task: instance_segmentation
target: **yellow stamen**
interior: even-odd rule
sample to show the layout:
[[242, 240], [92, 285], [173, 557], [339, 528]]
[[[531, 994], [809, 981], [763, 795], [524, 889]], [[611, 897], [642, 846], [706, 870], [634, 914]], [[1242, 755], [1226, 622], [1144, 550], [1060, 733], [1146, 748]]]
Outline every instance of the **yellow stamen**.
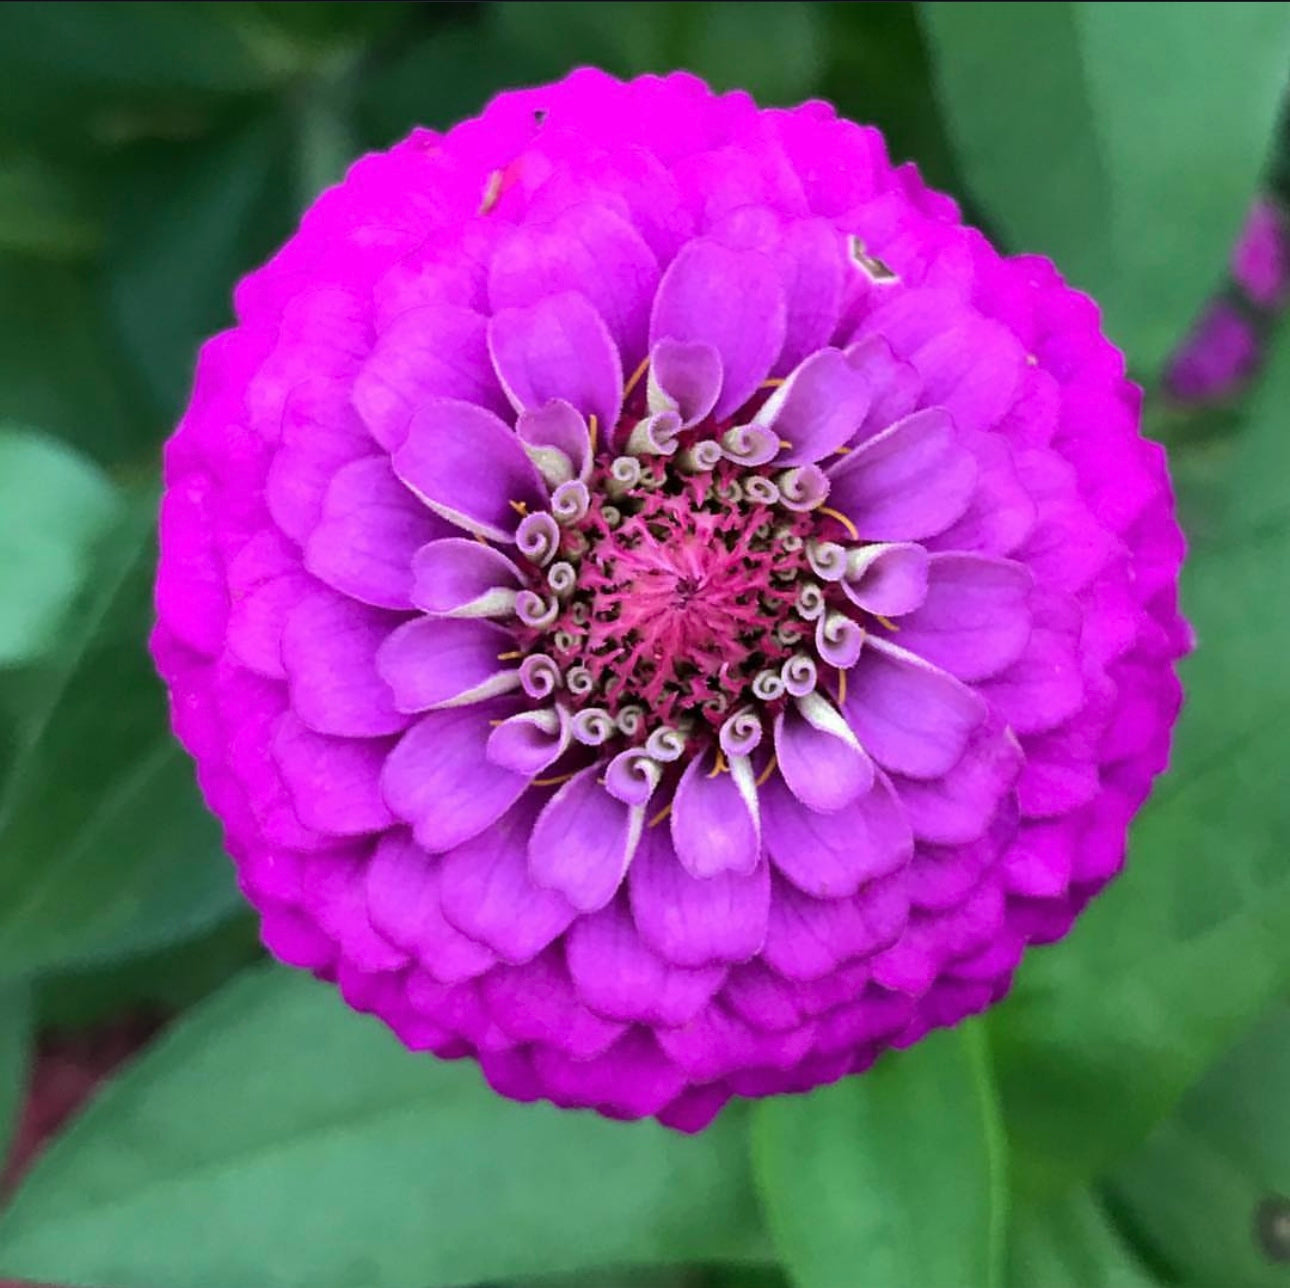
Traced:
[[499, 654], [497, 660], [502, 661], [508, 661], [518, 659], [524, 655], [519, 651], [512, 651]]
[[833, 518], [845, 528], [853, 540], [860, 540], [858, 530], [852, 521], [845, 515], [832, 507], [818, 507], [817, 513]]
[[624, 402], [629, 397], [648, 369], [650, 359], [648, 354], [639, 364], [625, 385], [623, 393]]
[[658, 825], [668, 817], [673, 806], [669, 803], [652, 818], [647, 825], [651, 828]]
[[834, 449], [834, 454], [839, 455], [845, 455], [850, 454], [853, 449], [847, 446], [841, 446]]
[[713, 770], [706, 776], [710, 779], [716, 777], [728, 768], [722, 751], [719, 747], [716, 752], [716, 760]]
[[527, 516], [528, 510], [526, 502], [522, 501], [511, 500], [509, 503], [510, 507], [516, 511], [521, 516]]
[[766, 389], [771, 389], [779, 387], [786, 383], [786, 378], [769, 378], [761, 383], [757, 388]]
[[531, 780], [530, 786], [541, 787], [555, 786], [568, 781], [578, 774], [579, 770], [574, 770], [567, 773], [546, 778]]
[[838, 668], [838, 682], [837, 703], [840, 707], [845, 701], [846, 694], [847, 674], [844, 669]]
[[767, 782], [777, 766], [777, 756], [772, 753], [770, 760], [760, 776], [755, 780], [755, 786], [760, 787]]
[[598, 425], [598, 417], [593, 413], [588, 416], [588, 426], [591, 455], [594, 457], [597, 449]]
[[779, 445], [781, 449], [790, 449], [793, 447], [793, 443], [788, 440], [781, 438], [779, 441]]
[[875, 619], [892, 632], [899, 632], [900, 627], [888, 618], [874, 613]]
[[476, 540], [487, 547], [491, 546], [489, 542], [481, 533], [471, 533], [475, 540]]
[[486, 215], [496, 206], [501, 194], [503, 184], [504, 172], [499, 169], [492, 172], [487, 179], [478, 214]]
[[490, 727], [497, 727], [506, 722], [502, 719], [491, 719], [489, 722]]

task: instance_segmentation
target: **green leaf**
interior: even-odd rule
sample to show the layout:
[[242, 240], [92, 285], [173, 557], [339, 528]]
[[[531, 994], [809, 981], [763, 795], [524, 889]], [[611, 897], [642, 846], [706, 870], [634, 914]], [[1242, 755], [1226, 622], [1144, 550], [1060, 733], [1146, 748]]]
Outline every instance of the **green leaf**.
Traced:
[[1102, 304], [1110, 332], [1142, 371], [1154, 371], [1175, 345], [1221, 277], [1265, 158], [1290, 66], [1290, 7], [1283, 3], [1045, 3], [928, 3], [921, 8], [931, 41], [944, 117], [972, 192], [1013, 249], [1050, 254], [1066, 276]]
[[1162, 1283], [1124, 1238], [1109, 1217], [1104, 1201], [1093, 1191], [1077, 1191], [1061, 1201], [1041, 1208], [1022, 1203], [1017, 1205], [1009, 1231], [1009, 1288], [1153, 1288]]
[[167, 136], [200, 128], [205, 116], [225, 98], [268, 88], [287, 69], [270, 64], [261, 49], [222, 14], [223, 5], [161, 4], [122, 0], [107, 4], [76, 0], [50, 5], [37, 0], [0, 5], [0, 79], [6, 90], [0, 101], [0, 129], [23, 141], [39, 138], [72, 145], [150, 135]]
[[862, 1078], [850, 1078], [802, 1097], [771, 1099], [755, 1107], [753, 1153], [760, 1193], [775, 1243], [796, 1288], [836, 1288], [847, 1283], [895, 1288], [959, 1284], [990, 1288], [1001, 1283], [1006, 1192], [1004, 1151], [983, 1029], [973, 1024], [931, 1036], [907, 1052], [889, 1056]]
[[151, 393], [161, 420], [171, 421], [181, 408], [191, 383], [197, 349], [202, 339], [232, 323], [232, 291], [239, 277], [268, 256], [292, 229], [297, 191], [289, 179], [291, 156], [285, 118], [264, 118], [198, 145], [156, 142], [138, 146], [117, 177], [105, 255], [108, 305], [127, 353]]
[[31, 1034], [29, 1000], [26, 990], [20, 986], [10, 986], [0, 991], [0, 1162], [6, 1158], [17, 1122], [27, 1080]]
[[1183, 670], [1188, 699], [1178, 731], [1171, 771], [1133, 828], [1127, 871], [1089, 910], [1066, 941], [1028, 957], [1011, 998], [992, 1017], [1005, 1116], [1016, 1157], [1030, 1184], [1051, 1193], [1088, 1181], [1141, 1142], [1193, 1081], [1290, 986], [1290, 878], [1282, 839], [1290, 833], [1290, 795], [1285, 790], [1285, 766], [1290, 753], [1290, 605], [1290, 509], [1282, 496], [1290, 457], [1283, 410], [1290, 398], [1290, 344], [1283, 341], [1251, 413], [1251, 423], [1229, 468], [1223, 518], [1208, 541], [1196, 544], [1184, 573], [1184, 602], [1200, 643]]
[[39, 1026], [63, 1030], [84, 1028], [128, 1011], [171, 1012], [190, 1008], [228, 982], [232, 977], [263, 957], [257, 917], [241, 909], [209, 931], [179, 945], [118, 962], [41, 977], [36, 987], [36, 1006]]
[[75, 259], [93, 253], [100, 246], [102, 233], [98, 212], [83, 179], [31, 155], [14, 154], [0, 158], [0, 249], [60, 258]]
[[86, 267], [0, 251], [0, 420], [37, 426], [70, 442], [97, 461], [110, 466], [153, 454], [161, 435], [161, 422], [142, 413], [139, 393], [119, 354], [99, 304], [94, 279]]
[[151, 621], [154, 496], [135, 497], [121, 525], [105, 544], [104, 558], [91, 579], [92, 595], [65, 625], [60, 649], [51, 663], [53, 678], [21, 735], [6, 790], [0, 800], [0, 978], [143, 951], [188, 937], [219, 919], [239, 901], [216, 825], [198, 798], [190, 765], [170, 732], [166, 704], [144, 644]]
[[38, 432], [0, 424], [0, 512], [5, 518], [0, 530], [0, 667], [32, 659], [48, 641], [85, 574], [92, 544], [118, 511], [115, 489], [96, 467], [66, 446]]
[[274, 1288], [421, 1288], [619, 1265], [765, 1259], [747, 1161], [744, 1117], [736, 1108], [701, 1136], [685, 1137], [651, 1123], [617, 1124], [590, 1115], [504, 1101], [488, 1090], [473, 1063], [445, 1064], [405, 1050], [377, 1022], [350, 1013], [331, 988], [276, 967], [252, 971], [179, 1024], [105, 1092], [40, 1162], [0, 1222], [0, 1272], [48, 1282], [131, 1285], [135, 1288], [198, 1288], [252, 1283]]
[[558, 77], [580, 64], [591, 63], [622, 76], [687, 68], [708, 80], [717, 89], [745, 89], [763, 103], [788, 103], [808, 94], [822, 70], [825, 50], [824, 24], [817, 7], [783, 0], [726, 0], [722, 3], [693, 4], [662, 0], [646, 5], [630, 2], [559, 0], [534, 6], [529, 0], [505, 0], [489, 7], [489, 18], [499, 41], [531, 57], [539, 76]]
[[1219, 1064], [1182, 1102], [1177, 1112], [1156, 1130], [1146, 1147], [1113, 1176], [1109, 1187], [1125, 1211], [1126, 1221], [1186, 1283], [1208, 1280], [1218, 1285], [1283, 1288], [1290, 1272], [1290, 1033], [1290, 1008], [1281, 1007]]

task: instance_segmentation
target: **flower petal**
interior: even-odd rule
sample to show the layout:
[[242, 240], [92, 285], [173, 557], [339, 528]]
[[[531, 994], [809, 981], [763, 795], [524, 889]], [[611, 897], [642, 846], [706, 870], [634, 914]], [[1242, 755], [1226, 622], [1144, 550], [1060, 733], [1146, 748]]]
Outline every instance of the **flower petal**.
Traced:
[[676, 857], [668, 831], [660, 825], [646, 827], [629, 873], [629, 891], [634, 920], [644, 940], [668, 962], [681, 966], [697, 967], [719, 962], [747, 961], [757, 954], [765, 938], [770, 895], [769, 868], [763, 861], [752, 873], [742, 876], [727, 872], [701, 880], [689, 876]]
[[849, 673], [844, 709], [849, 723], [868, 752], [887, 769], [916, 778], [934, 778], [950, 769], [961, 758], [971, 733], [986, 717], [987, 705], [980, 696], [957, 679], [911, 653], [871, 634], [855, 667]]
[[410, 721], [396, 708], [390, 688], [377, 672], [376, 653], [400, 620], [397, 616], [364, 606], [331, 592], [319, 590], [300, 600], [288, 617], [282, 636], [282, 657], [294, 711], [314, 732], [350, 737], [369, 737], [400, 732]]
[[853, 895], [865, 882], [887, 875], [907, 865], [913, 853], [913, 837], [901, 806], [885, 776], [877, 776], [868, 790], [837, 811], [826, 814], [805, 807], [774, 774], [762, 789], [765, 818], [765, 849], [776, 867], [798, 890], [818, 898], [835, 899]]
[[514, 714], [514, 702], [496, 701], [464, 708], [430, 712], [406, 733], [387, 757], [381, 776], [381, 789], [390, 809], [412, 826], [419, 845], [433, 853], [447, 851], [477, 835], [505, 813], [527, 788], [530, 779], [493, 764], [485, 755], [492, 719]]
[[579, 912], [593, 912], [605, 906], [620, 887], [638, 845], [643, 824], [644, 807], [625, 804], [607, 792], [600, 780], [604, 768], [593, 764], [562, 785], [537, 817], [529, 843], [529, 874], [538, 886], [561, 893]]
[[488, 355], [485, 317], [471, 310], [444, 304], [409, 310], [396, 318], [381, 336], [354, 381], [353, 403], [376, 441], [389, 452], [401, 445], [412, 415], [425, 403], [446, 398], [467, 402], [501, 414], [507, 406]]
[[489, 294], [494, 311], [534, 304], [559, 292], [576, 291], [587, 299], [606, 323], [628, 365], [634, 366], [645, 354], [649, 307], [659, 282], [658, 259], [631, 224], [602, 204], [583, 203], [566, 209], [544, 226], [520, 225], [499, 246], [490, 265]]
[[487, 946], [461, 933], [445, 919], [441, 906], [444, 858], [431, 855], [418, 847], [409, 832], [398, 830], [386, 834], [379, 842], [366, 871], [367, 906], [373, 926], [390, 941], [418, 957], [423, 968], [441, 983], [450, 984], [478, 976], [495, 964], [497, 957]]
[[454, 533], [455, 527], [422, 505], [396, 476], [387, 457], [367, 457], [343, 466], [333, 477], [324, 498], [320, 520], [307, 539], [303, 561], [310, 572], [344, 594], [377, 607], [404, 609], [411, 607], [412, 562], [415, 551], [428, 542]]
[[488, 617], [509, 615], [513, 607], [516, 593], [525, 584], [518, 568], [501, 552], [476, 540], [453, 537], [435, 541], [422, 547], [412, 560], [412, 603], [430, 614], [451, 617]]
[[507, 652], [513, 640], [509, 631], [490, 622], [466, 619], [415, 618], [394, 630], [382, 645], [376, 657], [376, 669], [392, 692], [396, 710], [412, 713], [479, 702], [519, 687], [519, 669], [501, 662], [499, 655]]
[[490, 320], [488, 334], [489, 349], [497, 374], [516, 411], [541, 409], [552, 399], [563, 399], [585, 417], [596, 416], [606, 433], [616, 424], [621, 404], [623, 373], [619, 352], [602, 317], [583, 295], [567, 292], [545, 297], [528, 307], [503, 309]]
[[675, 411], [680, 418], [680, 428], [690, 428], [706, 417], [714, 408], [722, 386], [722, 359], [716, 348], [702, 341], [688, 342], [665, 338], [655, 343], [651, 351], [648, 379], [648, 407], [652, 413]]
[[669, 828], [679, 862], [696, 879], [705, 879], [727, 871], [745, 875], [753, 871], [760, 858], [760, 832], [757, 790], [747, 757], [734, 757], [730, 762], [730, 772], [714, 773], [715, 755], [711, 749], [693, 759], [683, 772], [673, 797]]
[[663, 339], [709, 343], [720, 353], [724, 378], [714, 414], [719, 421], [739, 410], [767, 376], [784, 343], [786, 328], [786, 302], [775, 263], [756, 251], [736, 251], [709, 239], [699, 239], [686, 245], [664, 274], [654, 304], [650, 328], [651, 350]]
[[511, 428], [493, 414], [469, 403], [444, 399], [423, 403], [410, 420], [405, 440], [391, 457], [397, 476], [434, 511], [462, 529], [502, 542], [511, 542], [524, 511], [544, 508], [546, 500], [540, 477]]
[[811, 693], [781, 712], [774, 722], [775, 750], [780, 775], [794, 796], [812, 809], [827, 813], [839, 810], [868, 790], [873, 781], [873, 766], [845, 719], [829, 701], [818, 693]]
[[973, 554], [944, 553], [931, 556], [928, 572], [927, 595], [922, 605], [900, 621], [900, 645], [965, 681], [979, 681], [999, 673], [1019, 657], [1027, 644], [1031, 628], [1029, 600], [1034, 577], [1025, 564]]
[[389, 827], [395, 821], [380, 792], [380, 778], [387, 742], [371, 739], [355, 740], [326, 736], [309, 729], [290, 711], [279, 719], [272, 741], [272, 754], [288, 790], [293, 809], [304, 826], [326, 834], [339, 836], [356, 835]]
[[865, 611], [879, 616], [900, 617], [918, 608], [927, 595], [929, 558], [923, 547], [913, 543], [874, 543], [852, 551], [848, 558], [842, 589], [850, 600]]
[[586, 482], [592, 468], [593, 454], [587, 421], [571, 404], [560, 399], [552, 399], [542, 407], [521, 412], [516, 422], [516, 432], [530, 458], [551, 488], [575, 478]]
[[899, 938], [909, 918], [909, 898], [903, 872], [868, 882], [850, 898], [814, 899], [784, 880], [775, 881], [763, 957], [769, 966], [791, 980], [808, 981], [820, 978], [848, 962], [864, 958], [885, 949]]
[[830, 504], [850, 517], [864, 540], [910, 541], [932, 536], [958, 519], [967, 508], [978, 473], [972, 453], [956, 441], [952, 419], [942, 408], [930, 408], [914, 413], [856, 447], [830, 471]]
[[566, 940], [566, 960], [575, 988], [582, 1000], [596, 1012], [610, 1019], [668, 1026], [687, 1025], [709, 1002], [727, 974], [723, 967], [716, 965], [693, 969], [670, 965], [643, 942], [623, 899], [616, 900], [594, 915], [577, 918]]
[[822, 460], [850, 441], [862, 423], [870, 403], [870, 384], [839, 349], [822, 349], [808, 357], [770, 396], [754, 418], [754, 423], [771, 428], [787, 445], [775, 459], [782, 465], [808, 464]]
[[577, 912], [560, 894], [535, 886], [528, 874], [527, 847], [536, 813], [535, 805], [524, 799], [490, 827], [442, 855], [443, 871], [441, 890], [443, 912], [450, 922], [465, 934], [492, 949], [502, 959], [513, 964], [528, 962], [565, 930]]

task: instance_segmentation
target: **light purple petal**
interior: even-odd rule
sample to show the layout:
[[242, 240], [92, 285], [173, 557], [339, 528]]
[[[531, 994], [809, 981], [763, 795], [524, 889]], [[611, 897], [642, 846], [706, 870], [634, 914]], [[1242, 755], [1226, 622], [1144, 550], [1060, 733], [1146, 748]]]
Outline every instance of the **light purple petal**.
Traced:
[[935, 535], [959, 518], [967, 508], [977, 478], [977, 467], [971, 452], [956, 440], [953, 422], [942, 408], [931, 408], [916, 412], [858, 446], [830, 471], [830, 504], [851, 518], [863, 539], [883, 541], [912, 541]]
[[453, 617], [488, 617], [509, 615], [513, 608], [516, 592], [525, 584], [519, 571], [505, 554], [476, 540], [454, 537], [435, 541], [422, 547], [412, 560], [412, 603], [430, 614]]
[[665, 960], [680, 966], [698, 967], [714, 963], [747, 961], [757, 954], [765, 938], [770, 894], [769, 869], [763, 861], [750, 875], [741, 876], [728, 872], [702, 880], [691, 877], [682, 867], [673, 850], [669, 833], [661, 824], [646, 828], [629, 873], [629, 890], [633, 917], [642, 936]]
[[[553, 1048], [581, 1065], [604, 1053], [625, 1031], [625, 1025], [602, 1018], [585, 1006], [576, 994], [561, 952], [554, 948], [521, 967], [498, 968], [487, 975], [482, 984], [489, 1011], [515, 1040], [536, 1045], [537, 1049]], [[544, 1092], [551, 1090], [544, 1076], [541, 1085]]]
[[398, 477], [440, 515], [464, 529], [498, 541], [511, 542], [524, 511], [544, 508], [546, 500], [540, 477], [513, 431], [501, 419], [481, 408], [451, 399], [423, 403], [411, 419], [405, 440], [391, 458]]
[[576, 991], [590, 1008], [609, 1019], [672, 1026], [688, 1024], [706, 1006], [726, 976], [725, 968], [717, 965], [690, 970], [667, 963], [644, 943], [624, 903], [620, 898], [593, 915], [577, 919], [566, 940], [566, 960]]
[[973, 730], [986, 718], [986, 702], [958, 679], [894, 645], [871, 634], [855, 667], [849, 673], [844, 708], [848, 721], [866, 750], [888, 770], [917, 778], [934, 778], [950, 769], [962, 755]]
[[278, 720], [271, 749], [296, 815], [304, 826], [329, 835], [346, 836], [381, 830], [395, 821], [380, 792], [381, 767], [388, 745], [385, 741], [343, 739], [317, 734], [289, 711]]
[[530, 779], [495, 765], [486, 758], [486, 747], [492, 727], [489, 720], [514, 714], [515, 703], [504, 700], [474, 706], [429, 713], [407, 732], [387, 757], [381, 776], [381, 789], [390, 809], [410, 824], [421, 847], [435, 853], [450, 850], [484, 830], [510, 808], [528, 786]]
[[1025, 759], [1017, 739], [1005, 729], [993, 724], [984, 726], [973, 734], [963, 755], [953, 767], [937, 779], [923, 780], [899, 777], [893, 782], [914, 832], [920, 839], [943, 845], [962, 845], [977, 840], [988, 828], [1004, 795], [1014, 786]]
[[603, 318], [628, 365], [634, 367], [645, 354], [649, 307], [660, 279], [657, 258], [632, 225], [604, 205], [585, 203], [564, 210], [547, 225], [520, 225], [495, 251], [490, 270], [489, 293], [493, 311], [535, 304], [549, 296], [574, 290], [586, 298]]
[[533, 461], [551, 488], [575, 478], [586, 482], [593, 463], [592, 445], [586, 420], [571, 404], [559, 399], [553, 399], [542, 407], [521, 412], [517, 420], [516, 433]]
[[500, 414], [507, 406], [490, 361], [486, 341], [486, 319], [474, 311], [452, 306], [426, 306], [399, 315], [379, 339], [354, 381], [353, 403], [376, 441], [389, 452], [402, 444], [412, 414], [424, 403], [447, 398], [476, 404]]
[[929, 558], [923, 547], [913, 543], [875, 543], [855, 549], [849, 556], [842, 589], [851, 601], [867, 612], [885, 617], [900, 617], [918, 608], [927, 597]]
[[392, 693], [396, 710], [412, 713], [444, 707], [457, 707], [495, 697], [520, 686], [519, 670], [512, 664], [499, 660], [514, 642], [509, 631], [492, 623], [468, 619], [417, 618], [400, 626], [385, 640], [376, 658], [376, 669]]
[[648, 406], [653, 413], [673, 411], [680, 417], [679, 428], [689, 428], [705, 418], [714, 408], [722, 386], [722, 357], [712, 345], [704, 342], [686, 342], [664, 338], [655, 343], [651, 351], [648, 378]]
[[497, 723], [489, 737], [486, 754], [491, 762], [509, 770], [529, 776], [536, 776], [555, 762], [568, 749], [571, 739], [569, 718], [562, 706], [521, 712]]
[[879, 334], [848, 346], [845, 350], [848, 360], [854, 368], [865, 376], [871, 388], [871, 403], [854, 441], [862, 442], [880, 433], [911, 414], [917, 408], [922, 388], [922, 381], [916, 369], [894, 354], [889, 343]]
[[399, 829], [381, 838], [366, 871], [367, 906], [373, 925], [392, 942], [418, 957], [425, 969], [441, 983], [451, 984], [480, 975], [496, 963], [496, 955], [485, 945], [461, 933], [445, 919], [441, 905], [444, 859], [421, 850], [408, 832]]
[[616, 424], [621, 404], [623, 373], [619, 352], [603, 319], [584, 296], [570, 292], [546, 297], [529, 307], [499, 311], [489, 322], [488, 343], [495, 369], [516, 411], [541, 409], [552, 399], [563, 399], [587, 419], [594, 415], [606, 436]]
[[812, 809], [827, 813], [841, 809], [870, 787], [873, 781], [873, 765], [840, 712], [822, 695], [815, 693], [799, 700], [776, 717], [774, 726], [775, 748], [780, 775], [796, 798]]
[[714, 775], [715, 758], [711, 750], [689, 762], [675, 790], [670, 818], [671, 835], [679, 862], [695, 879], [705, 879], [727, 871], [739, 874], [752, 873], [760, 858], [760, 832], [757, 793], [749, 763], [743, 756], [732, 759], [729, 770]]
[[529, 844], [529, 872], [533, 881], [542, 888], [559, 892], [580, 912], [592, 912], [606, 906], [622, 883], [637, 847], [643, 825], [643, 807], [627, 805], [610, 794], [600, 781], [604, 768], [593, 764], [562, 785], [538, 815]]
[[302, 721], [318, 733], [352, 737], [368, 737], [394, 733], [406, 727], [410, 720], [395, 707], [390, 687], [379, 676], [376, 664], [377, 651], [400, 620], [397, 616], [361, 605], [331, 592], [320, 590], [306, 596], [296, 605], [287, 620], [282, 639], [282, 655], [293, 708]]
[[966, 681], [980, 681], [1000, 672], [1021, 656], [1031, 631], [1029, 601], [1033, 578], [1028, 568], [1020, 563], [972, 554], [944, 553], [931, 556], [927, 596], [921, 607], [901, 620], [899, 645]]
[[435, 539], [451, 535], [456, 528], [421, 504], [395, 475], [387, 457], [367, 457], [342, 467], [334, 476], [324, 498], [321, 517], [305, 544], [304, 564], [316, 576], [344, 594], [377, 607], [404, 609], [411, 607], [412, 559], [417, 549]]
[[784, 282], [787, 306], [786, 341], [775, 367], [776, 372], [787, 372], [829, 341], [837, 327], [841, 312], [844, 283], [848, 268], [847, 241], [830, 221], [821, 219], [791, 221], [783, 230], [776, 256]]
[[870, 789], [834, 813], [824, 814], [802, 805], [782, 781], [773, 776], [761, 790], [765, 817], [765, 847], [776, 868], [802, 892], [818, 898], [835, 899], [852, 895], [865, 883], [894, 872], [909, 862], [913, 849], [913, 836], [896, 796], [884, 775], [875, 778]]
[[805, 464], [820, 461], [851, 440], [863, 421], [870, 402], [869, 383], [840, 350], [822, 349], [805, 360], [770, 396], [754, 418], [755, 423], [771, 428], [789, 446], [781, 450], [776, 462], [784, 465]]
[[535, 886], [527, 872], [527, 847], [537, 808], [527, 800], [521, 801], [491, 827], [444, 854], [441, 893], [443, 910], [450, 922], [468, 936], [488, 946], [504, 960], [516, 965], [531, 960], [568, 927], [577, 912], [560, 894]]
[[711, 344], [721, 356], [723, 372], [722, 390], [713, 412], [719, 421], [736, 412], [766, 378], [783, 346], [786, 330], [786, 301], [774, 261], [756, 251], [736, 251], [709, 239], [699, 239], [686, 245], [665, 273], [654, 303], [650, 329], [651, 349], [663, 339]]
[[774, 970], [791, 980], [809, 981], [820, 978], [847, 963], [874, 954], [898, 939], [909, 917], [909, 897], [903, 872], [866, 883], [854, 896], [832, 899], [814, 899], [781, 879], [774, 886], [763, 958]]

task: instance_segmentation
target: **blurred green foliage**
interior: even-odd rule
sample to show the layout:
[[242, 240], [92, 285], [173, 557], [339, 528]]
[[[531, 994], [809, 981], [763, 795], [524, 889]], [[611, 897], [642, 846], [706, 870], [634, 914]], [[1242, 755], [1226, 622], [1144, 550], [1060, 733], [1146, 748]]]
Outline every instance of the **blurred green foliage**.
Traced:
[[[1290, 564], [1290, 342], [1273, 337], [1267, 380], [1253, 399], [1211, 413], [1168, 411], [1155, 393], [1161, 363], [1217, 283], [1261, 169], [1283, 181], [1290, 161], [1272, 139], [1290, 65], [1287, 5], [716, 3], [59, 3], [0, 5], [0, 1142], [14, 1121], [34, 1038], [132, 1011], [184, 1013], [51, 1148], [0, 1220], [0, 1272], [108, 1288], [415, 1288], [503, 1279], [616, 1288], [1142, 1288], [1172, 1284], [1230, 1288], [1286, 1282], [1290, 1180], [1290, 865], [1287, 861]], [[303, 206], [359, 152], [472, 114], [496, 91], [584, 63], [624, 74], [682, 66], [775, 104], [817, 95], [882, 128], [897, 159], [913, 158], [1008, 250], [1047, 252], [1106, 305], [1108, 324], [1148, 389], [1148, 421], [1170, 435], [1194, 552], [1184, 590], [1199, 637], [1174, 772], [1139, 823], [1129, 869], [1063, 945], [1030, 956], [1009, 1002], [993, 1015], [808, 1098], [733, 1109], [699, 1139], [510, 1104], [486, 1092], [474, 1068], [407, 1059], [390, 1037], [303, 979], [264, 965], [146, 657], [158, 449], [183, 404], [199, 340], [230, 322], [231, 285], [288, 236]]]

